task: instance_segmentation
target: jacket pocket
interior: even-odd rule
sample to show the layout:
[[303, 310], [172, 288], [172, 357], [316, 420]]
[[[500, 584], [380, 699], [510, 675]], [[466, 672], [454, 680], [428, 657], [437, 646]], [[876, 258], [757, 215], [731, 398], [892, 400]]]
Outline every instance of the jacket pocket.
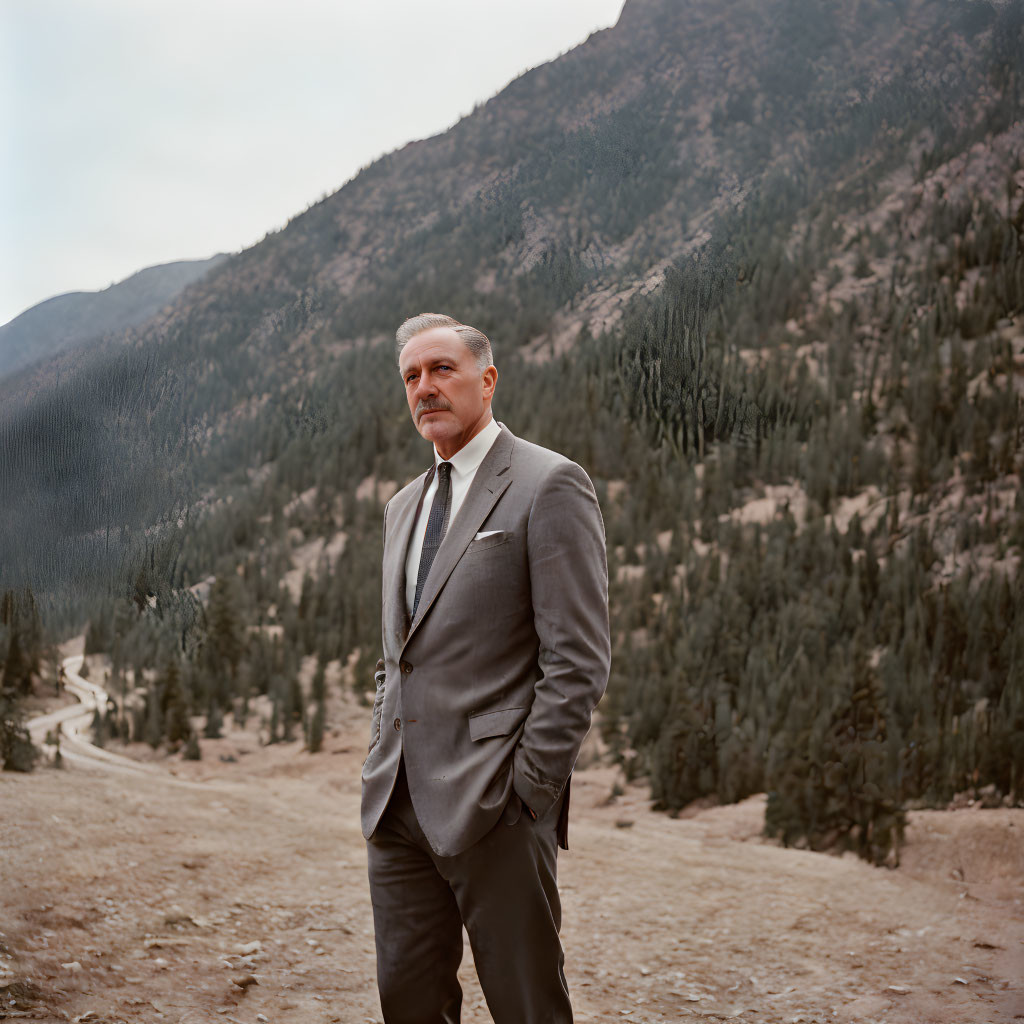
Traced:
[[513, 534], [503, 531], [495, 531], [493, 532], [486, 532], [486, 535], [481, 537], [475, 537], [470, 543], [466, 549], [466, 554], [470, 554], [508, 543], [512, 538]]
[[506, 735], [510, 733], [525, 720], [530, 709], [522, 707], [514, 707], [488, 712], [479, 712], [469, 716], [469, 725], [470, 737], [474, 741], [490, 737]]

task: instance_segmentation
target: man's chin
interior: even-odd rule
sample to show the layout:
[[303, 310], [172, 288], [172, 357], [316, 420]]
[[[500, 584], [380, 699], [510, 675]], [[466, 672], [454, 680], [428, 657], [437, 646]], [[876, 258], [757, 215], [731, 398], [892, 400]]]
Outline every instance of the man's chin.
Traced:
[[450, 431], [445, 429], [443, 418], [436, 414], [424, 414], [420, 418], [417, 424], [418, 431], [424, 439], [428, 440], [435, 443], [447, 437]]

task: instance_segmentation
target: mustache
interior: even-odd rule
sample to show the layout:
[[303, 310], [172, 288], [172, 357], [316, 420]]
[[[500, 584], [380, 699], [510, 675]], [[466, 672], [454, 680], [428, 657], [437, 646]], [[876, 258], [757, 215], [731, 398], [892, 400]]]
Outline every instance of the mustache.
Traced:
[[421, 399], [417, 404], [415, 411], [415, 416], [417, 423], [421, 416], [424, 412], [435, 411], [451, 411], [451, 406], [449, 402], [442, 398], [438, 397], [434, 398]]

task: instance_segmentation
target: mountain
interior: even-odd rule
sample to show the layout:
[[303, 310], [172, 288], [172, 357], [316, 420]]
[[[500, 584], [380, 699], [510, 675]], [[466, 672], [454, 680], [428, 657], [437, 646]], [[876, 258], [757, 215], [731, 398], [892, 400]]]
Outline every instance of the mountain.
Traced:
[[398, 385], [391, 339], [400, 320], [423, 310], [445, 311], [489, 333], [501, 375], [494, 410], [517, 433], [571, 455], [593, 475], [608, 527], [614, 661], [600, 731], [628, 775], [648, 777], [657, 804], [674, 811], [701, 797], [729, 801], [767, 791], [767, 828], [786, 842], [849, 846], [878, 864], [896, 858], [906, 805], [941, 803], [965, 792], [996, 802], [1021, 801], [1024, 754], [1024, 455], [1020, 428], [1024, 355], [1024, 2], [865, 0], [841, 6], [816, 0], [628, 0], [616, 25], [519, 78], [448, 131], [390, 153], [254, 247], [228, 259], [140, 327], [0, 382], [0, 586], [31, 586], [49, 629], [89, 626], [89, 639], [146, 691], [137, 713], [153, 738], [172, 709], [245, 715], [250, 695], [270, 696], [275, 737], [309, 711], [295, 669], [306, 655], [341, 664], [361, 694], [369, 685], [379, 643], [380, 526], [383, 501], [425, 463]]
[[173, 300], [188, 286], [226, 259], [226, 255], [220, 254], [209, 259], [179, 261], [146, 268], [101, 291], [67, 293], [49, 299], [30, 308], [0, 328], [0, 376], [49, 358], [56, 353], [111, 333], [121, 333], [142, 323]]

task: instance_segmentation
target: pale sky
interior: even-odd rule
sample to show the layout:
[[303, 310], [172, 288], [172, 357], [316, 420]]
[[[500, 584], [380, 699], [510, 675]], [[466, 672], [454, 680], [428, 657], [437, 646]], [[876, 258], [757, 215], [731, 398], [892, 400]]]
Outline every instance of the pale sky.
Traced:
[[243, 249], [343, 183], [375, 158], [412, 140], [443, 131], [526, 69], [554, 58], [617, 20], [623, 0], [287, 0], [0, 0], [0, 325], [45, 298], [68, 291], [101, 289], [145, 266]]

